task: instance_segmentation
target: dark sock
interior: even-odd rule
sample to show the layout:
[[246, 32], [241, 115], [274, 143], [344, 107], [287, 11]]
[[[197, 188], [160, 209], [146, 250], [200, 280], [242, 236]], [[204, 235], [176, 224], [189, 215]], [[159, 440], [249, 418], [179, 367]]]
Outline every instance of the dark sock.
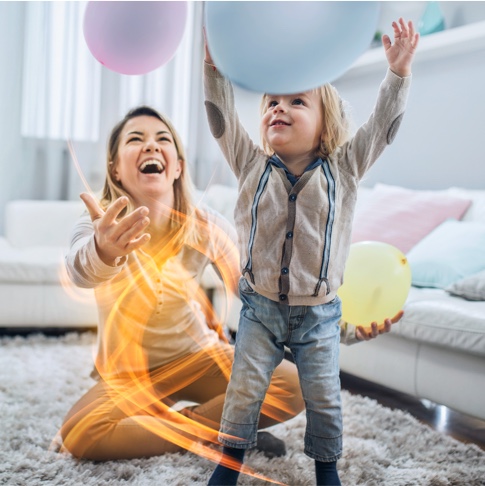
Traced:
[[337, 462], [323, 462], [315, 460], [315, 466], [317, 486], [342, 486], [338, 475], [337, 468]]
[[[210, 479], [209, 478], [208, 486], [233, 486], [237, 484], [238, 477], [240, 472], [235, 470], [219, 464], [214, 471]], [[237, 460], [238, 460], [242, 465], [245, 453], [245, 449], [237, 449], [224, 446], [223, 449], [223, 454]]]
[[282, 440], [277, 438], [268, 432], [263, 431], [257, 433], [257, 442], [256, 449], [261, 452], [268, 458], [280, 457], [286, 455], [286, 448], [285, 444]]

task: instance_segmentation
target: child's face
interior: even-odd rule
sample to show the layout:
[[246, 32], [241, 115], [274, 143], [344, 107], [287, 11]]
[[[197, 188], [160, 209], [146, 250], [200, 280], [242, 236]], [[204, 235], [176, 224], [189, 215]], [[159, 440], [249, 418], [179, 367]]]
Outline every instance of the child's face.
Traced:
[[180, 176], [182, 166], [178, 156], [173, 137], [168, 127], [157, 118], [149, 116], [139, 116], [128, 121], [124, 127], [120, 136], [117, 161], [114, 170], [114, 178], [121, 182], [124, 189], [139, 203], [145, 195], [157, 196], [166, 191], [172, 191], [174, 180]]
[[311, 161], [320, 145], [323, 128], [323, 111], [321, 97], [316, 90], [292, 95], [267, 95], [261, 122], [262, 135], [274, 152], [284, 160], [299, 157], [307, 157]]

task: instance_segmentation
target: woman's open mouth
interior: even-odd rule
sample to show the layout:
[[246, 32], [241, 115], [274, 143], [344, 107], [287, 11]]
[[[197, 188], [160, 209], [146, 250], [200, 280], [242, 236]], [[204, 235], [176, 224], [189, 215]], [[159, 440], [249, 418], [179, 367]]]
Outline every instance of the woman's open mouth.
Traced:
[[160, 161], [153, 159], [149, 159], [151, 160], [144, 161], [141, 165], [139, 169], [143, 174], [161, 174], [165, 169], [165, 168]]

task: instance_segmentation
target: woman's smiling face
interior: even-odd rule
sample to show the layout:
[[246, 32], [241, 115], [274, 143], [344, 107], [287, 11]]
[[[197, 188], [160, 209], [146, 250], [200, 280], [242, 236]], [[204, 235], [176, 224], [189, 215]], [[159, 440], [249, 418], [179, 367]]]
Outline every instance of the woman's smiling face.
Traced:
[[173, 192], [173, 183], [181, 174], [182, 166], [173, 137], [168, 127], [158, 118], [144, 115], [130, 119], [125, 125], [120, 136], [117, 158], [114, 162], [113, 176], [131, 196], [136, 202], [141, 203], [147, 196], [152, 197], [160, 196], [169, 191]]

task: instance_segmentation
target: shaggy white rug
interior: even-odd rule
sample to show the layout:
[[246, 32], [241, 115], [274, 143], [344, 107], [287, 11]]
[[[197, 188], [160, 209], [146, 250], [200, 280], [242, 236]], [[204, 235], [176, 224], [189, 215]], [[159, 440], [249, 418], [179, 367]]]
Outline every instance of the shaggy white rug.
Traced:
[[[89, 376], [92, 366], [93, 334], [72, 334], [58, 338], [40, 336], [0, 338], [0, 484], [24, 486], [46, 485], [91, 486], [128, 484], [137, 485], [189, 486], [206, 484], [214, 467], [213, 463], [192, 454], [174, 454], [144, 459], [104, 462], [77, 461], [68, 455], [49, 451], [49, 447], [66, 413], [72, 405], [93, 383]], [[476, 446], [463, 444], [439, 433], [420, 423], [408, 414], [382, 407], [376, 401], [359, 396], [354, 396], [344, 391], [344, 456], [338, 463], [342, 484], [348, 486], [366, 485], [405, 486], [481, 486], [485, 485], [485, 453]], [[273, 433], [286, 441], [288, 453], [285, 457], [269, 460], [259, 453], [252, 451], [247, 456], [247, 463], [259, 472], [291, 486], [315, 484], [313, 462], [302, 453], [305, 418], [302, 414], [289, 422], [273, 427]], [[269, 484], [246, 476], [240, 476], [239, 485]]]

